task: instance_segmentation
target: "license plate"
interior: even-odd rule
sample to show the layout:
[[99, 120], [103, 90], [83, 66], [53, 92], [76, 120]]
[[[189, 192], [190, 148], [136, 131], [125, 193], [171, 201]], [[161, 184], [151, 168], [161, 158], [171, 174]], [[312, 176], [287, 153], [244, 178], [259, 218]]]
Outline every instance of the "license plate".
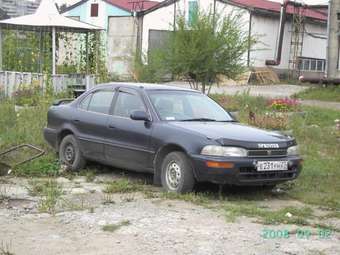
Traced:
[[257, 171], [283, 171], [288, 170], [288, 161], [258, 161], [257, 164]]

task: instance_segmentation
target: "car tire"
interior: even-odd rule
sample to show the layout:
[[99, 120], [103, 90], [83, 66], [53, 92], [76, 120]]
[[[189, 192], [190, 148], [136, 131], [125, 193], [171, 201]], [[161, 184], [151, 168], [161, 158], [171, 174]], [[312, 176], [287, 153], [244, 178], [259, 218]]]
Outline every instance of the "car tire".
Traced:
[[193, 168], [191, 163], [185, 153], [177, 151], [176, 152], [172, 152], [167, 155], [164, 159], [162, 163], [161, 172], [161, 179], [162, 185], [165, 190], [169, 192], [183, 193], [187, 193], [192, 191], [196, 181], [193, 172]]
[[72, 135], [68, 135], [66, 136], [65, 136], [60, 144], [59, 149], [59, 157], [60, 163], [66, 166], [66, 170], [76, 171], [84, 168], [86, 164], [86, 161], [83, 156], [81, 152], [78, 144], [76, 138]]

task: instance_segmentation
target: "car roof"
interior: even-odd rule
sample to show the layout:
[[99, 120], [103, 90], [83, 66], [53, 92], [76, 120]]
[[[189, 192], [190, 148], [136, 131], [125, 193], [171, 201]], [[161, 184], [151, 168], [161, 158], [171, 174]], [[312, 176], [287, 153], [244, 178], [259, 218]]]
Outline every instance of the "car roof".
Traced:
[[144, 83], [140, 83], [120, 82], [111, 82], [113, 83], [100, 84], [94, 87], [94, 88], [98, 89], [99, 88], [112, 88], [121, 87], [138, 89], [151, 90], [165, 90], [180, 91], [184, 91], [200, 93], [199, 91], [182, 87], [179, 87], [175, 85], [168, 85], [160, 84]]

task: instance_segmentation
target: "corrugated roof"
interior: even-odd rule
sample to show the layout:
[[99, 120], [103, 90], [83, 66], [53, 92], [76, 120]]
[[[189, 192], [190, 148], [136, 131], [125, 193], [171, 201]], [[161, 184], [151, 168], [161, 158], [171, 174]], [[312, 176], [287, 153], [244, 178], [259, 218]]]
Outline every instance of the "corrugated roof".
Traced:
[[[135, 10], [137, 7], [138, 11], [145, 11], [152, 8], [158, 4], [159, 4], [159, 2], [146, 0], [140, 1], [142, 0], [102, 0], [107, 3], [117, 7], [126, 11], [131, 12], [132, 12], [134, 8]], [[87, 2], [89, 0], [81, 0], [63, 10], [62, 13], [68, 12], [76, 7], [81, 5]]]
[[[280, 12], [281, 4], [277, 2], [274, 2], [266, 0], [230, 0], [231, 3], [235, 3], [236, 5], [248, 8], [251, 8], [263, 10], [275, 12]], [[304, 12], [304, 16], [311, 18], [320, 20], [327, 21], [328, 14], [327, 13], [324, 8], [314, 8], [310, 6], [307, 7]], [[289, 14], [293, 14], [294, 12], [294, 7], [290, 5], [287, 8], [287, 13]]]
[[132, 0], [103, 0], [105, 1], [120, 8], [121, 8], [130, 12], [137, 7], [138, 11], [144, 11], [150, 9], [160, 3], [155, 1], [150, 1]]

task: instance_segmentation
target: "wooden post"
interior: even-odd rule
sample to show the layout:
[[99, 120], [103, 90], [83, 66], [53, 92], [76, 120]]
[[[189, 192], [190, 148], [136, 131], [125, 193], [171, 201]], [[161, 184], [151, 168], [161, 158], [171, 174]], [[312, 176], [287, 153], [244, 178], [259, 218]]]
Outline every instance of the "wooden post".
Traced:
[[53, 27], [52, 30], [52, 75], [56, 75], [56, 27]]

